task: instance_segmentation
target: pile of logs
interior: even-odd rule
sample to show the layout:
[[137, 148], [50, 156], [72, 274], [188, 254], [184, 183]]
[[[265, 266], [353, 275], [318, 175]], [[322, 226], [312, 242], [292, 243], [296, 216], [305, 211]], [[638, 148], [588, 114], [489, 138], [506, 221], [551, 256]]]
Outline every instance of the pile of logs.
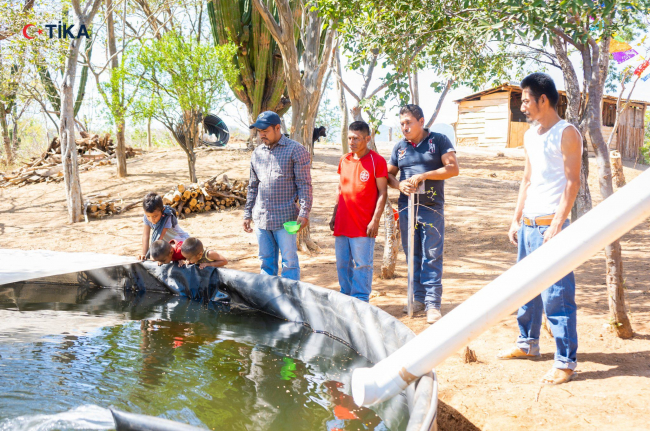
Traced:
[[[54, 137], [45, 152], [39, 158], [33, 158], [18, 170], [11, 173], [0, 174], [0, 188], [44, 182], [59, 182], [63, 180], [63, 174], [61, 156], [61, 145], [58, 137]], [[79, 172], [83, 172], [96, 167], [115, 163], [115, 146], [108, 133], [102, 137], [96, 134], [92, 135], [86, 132], [80, 132], [82, 138], [76, 140], [77, 149], [79, 154], [78, 160]], [[142, 150], [126, 146], [126, 158], [133, 157], [142, 153]]]
[[110, 199], [110, 194], [98, 193], [100, 194], [87, 195], [84, 203], [84, 215], [96, 218], [101, 218], [110, 215], [120, 214], [122, 207], [115, 204], [122, 204], [122, 199]]
[[[91, 134], [83, 131], [80, 131], [81, 139], [75, 139], [77, 150], [79, 155], [84, 155], [88, 154], [101, 155], [107, 157], [115, 155], [116, 147], [109, 133], [101, 137], [97, 134]], [[50, 143], [46, 151], [42, 156], [46, 158], [51, 155], [59, 155], [60, 159], [61, 149], [61, 145], [58, 137], [54, 137]], [[142, 153], [140, 149], [135, 149], [129, 146], [125, 146], [126, 158], [130, 158]]]
[[142, 203], [141, 199], [123, 206], [123, 199], [112, 199], [109, 193], [96, 193], [85, 196], [84, 201], [84, 216], [87, 223], [88, 221], [88, 217], [101, 218], [108, 216], [120, 214]]
[[203, 212], [213, 210], [224, 210], [229, 207], [238, 207], [244, 205], [246, 201], [248, 180], [238, 180], [230, 181], [226, 175], [223, 175], [222, 179], [218, 181], [218, 175], [201, 184], [193, 183], [188, 186], [181, 184], [171, 190], [163, 196], [163, 204], [175, 208], [177, 213], [182, 217], [193, 212]]

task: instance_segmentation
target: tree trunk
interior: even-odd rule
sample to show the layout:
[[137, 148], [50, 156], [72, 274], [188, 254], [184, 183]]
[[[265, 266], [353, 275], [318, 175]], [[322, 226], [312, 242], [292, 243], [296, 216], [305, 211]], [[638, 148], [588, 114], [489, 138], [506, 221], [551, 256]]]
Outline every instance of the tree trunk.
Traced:
[[149, 117], [147, 123], [147, 145], [149, 150], [152, 150], [152, 144], [151, 125], [151, 117]]
[[583, 149], [581, 171], [580, 175], [581, 179], [580, 188], [572, 209], [571, 216], [573, 222], [593, 208], [592, 201], [588, 183], [589, 172], [588, 149], [584, 124], [580, 122], [581, 105], [584, 100], [581, 95], [578, 77], [568, 55], [565, 43], [557, 37], [551, 37], [552, 44], [562, 71], [566, 90], [567, 104], [566, 117], [566, 121], [576, 126], [582, 135], [583, 141]]
[[[348, 137], [349, 117], [348, 112], [347, 103], [345, 95], [345, 91], [340, 81], [337, 78], [336, 83], [336, 90], [337, 88], [339, 107], [342, 113], [341, 130], [341, 146], [342, 154], [349, 154]], [[337, 76], [341, 76], [341, 70], [340, 55], [338, 46], [334, 54], [334, 66], [337, 71]]]
[[[595, 151], [598, 165], [599, 185], [601, 194], [604, 200], [613, 194], [612, 174], [608, 150], [602, 134], [602, 100], [609, 59], [608, 54], [609, 38], [603, 38], [599, 50], [598, 45], [590, 52], [583, 52], [583, 59], [590, 59], [591, 73], [591, 78], [588, 85], [589, 96], [585, 112], [591, 141]], [[605, 248], [606, 259], [607, 285], [609, 300], [611, 322], [619, 338], [633, 338], [633, 332], [625, 307], [622, 258], [620, 244], [618, 240]]]
[[[121, 111], [120, 102], [120, 85], [111, 77], [110, 81], [112, 102], [113, 106], [111, 110], [113, 114], [116, 125], [116, 131], [117, 145], [116, 149], [117, 167], [117, 176], [121, 178], [127, 176], [126, 155], [125, 151], [124, 134], [125, 122]], [[114, 71], [119, 68], [119, 62], [117, 53], [115, 35], [113, 15], [113, 5], [112, 0], [106, 0], [107, 43], [111, 60], [111, 75], [113, 75]], [[119, 115], [115, 115], [117, 110], [119, 111]]]
[[390, 279], [394, 277], [394, 273], [397, 260], [400, 238], [399, 226], [395, 219], [392, 204], [389, 199], [387, 199], [384, 211], [385, 243], [383, 258], [381, 269], [381, 279]]
[[419, 106], [419, 92], [418, 75], [418, 71], [416, 68], [413, 73], [413, 102], [414, 104]]
[[[76, 146], [74, 130], [74, 109], [75, 99], [73, 93], [75, 81], [78, 55], [80, 45], [83, 39], [72, 39], [69, 45], [61, 93], [60, 134], [61, 152], [65, 186], [66, 198], [68, 210], [69, 222], [74, 223], [82, 221], [82, 212], [83, 200], [80, 186]], [[79, 23], [75, 18], [75, 25]]]
[[123, 121], [116, 126], [116, 132], [117, 146], [115, 151], [117, 160], [117, 175], [119, 178], [123, 178], [127, 176], [126, 150], [125, 141], [125, 122]]
[[7, 123], [6, 118], [6, 112], [4, 103], [0, 102], [0, 123], [2, 130], [2, 136], [4, 145], [7, 167], [13, 163], [13, 152]]

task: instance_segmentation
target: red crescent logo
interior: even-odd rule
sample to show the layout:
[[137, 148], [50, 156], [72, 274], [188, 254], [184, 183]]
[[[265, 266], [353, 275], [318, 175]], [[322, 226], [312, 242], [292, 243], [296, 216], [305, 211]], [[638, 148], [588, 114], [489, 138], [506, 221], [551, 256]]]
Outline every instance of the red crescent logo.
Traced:
[[28, 24], [24, 26], [22, 30], [23, 36], [28, 39], [32, 39], [35, 37], [30, 37], [27, 32], [27, 31], [31, 26], [35, 26], [35, 24]]

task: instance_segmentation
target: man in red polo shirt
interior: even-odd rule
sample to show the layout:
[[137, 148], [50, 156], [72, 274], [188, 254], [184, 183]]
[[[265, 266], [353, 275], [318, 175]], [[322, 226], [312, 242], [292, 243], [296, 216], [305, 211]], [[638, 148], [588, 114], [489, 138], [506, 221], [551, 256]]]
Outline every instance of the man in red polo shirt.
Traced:
[[340, 177], [337, 200], [329, 227], [334, 231], [338, 278], [342, 293], [368, 302], [372, 283], [374, 247], [381, 217], [387, 197], [387, 164], [384, 158], [376, 152], [369, 149], [368, 144], [371, 138], [368, 124], [362, 121], [355, 121], [349, 125], [348, 140], [351, 152], [341, 157], [338, 170]]

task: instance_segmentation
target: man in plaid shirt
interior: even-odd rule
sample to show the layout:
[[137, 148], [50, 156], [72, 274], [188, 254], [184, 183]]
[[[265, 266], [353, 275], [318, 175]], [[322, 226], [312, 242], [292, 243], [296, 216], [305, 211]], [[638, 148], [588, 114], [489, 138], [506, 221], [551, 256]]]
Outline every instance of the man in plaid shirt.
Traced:
[[244, 230], [249, 233], [253, 232], [250, 221], [254, 221], [261, 263], [261, 273], [278, 276], [278, 252], [282, 257], [282, 277], [295, 280], [300, 280], [300, 270], [297, 252], [296, 237], [284, 230], [283, 224], [288, 221], [298, 221], [301, 230], [307, 226], [312, 203], [312, 188], [310, 170], [310, 156], [307, 150], [297, 142], [289, 139], [281, 133], [281, 119], [275, 112], [265, 111], [259, 115], [256, 121], [250, 128], [256, 128], [264, 145], [258, 146], [253, 153], [251, 159], [249, 184], [243, 224]]

